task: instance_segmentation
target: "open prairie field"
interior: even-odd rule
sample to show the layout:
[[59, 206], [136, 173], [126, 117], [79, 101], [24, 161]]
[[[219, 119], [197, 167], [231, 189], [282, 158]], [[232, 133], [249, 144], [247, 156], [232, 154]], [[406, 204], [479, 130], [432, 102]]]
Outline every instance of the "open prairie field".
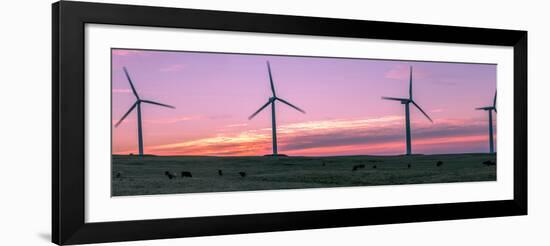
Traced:
[[[453, 154], [449, 155], [380, 156], [346, 156], [324, 157], [270, 157], [266, 156], [244, 157], [169, 156], [146, 156], [142, 157], [132, 156], [112, 155], [112, 196], [165, 194], [239, 191], [287, 189], [387, 185], [433, 183], [496, 181], [496, 165], [489, 165], [482, 163], [489, 160], [496, 163], [495, 154]], [[174, 173], [176, 177], [170, 179], [164, 172]], [[182, 172], [188, 172], [193, 177], [182, 177]], [[244, 178], [240, 172], [246, 173]]]

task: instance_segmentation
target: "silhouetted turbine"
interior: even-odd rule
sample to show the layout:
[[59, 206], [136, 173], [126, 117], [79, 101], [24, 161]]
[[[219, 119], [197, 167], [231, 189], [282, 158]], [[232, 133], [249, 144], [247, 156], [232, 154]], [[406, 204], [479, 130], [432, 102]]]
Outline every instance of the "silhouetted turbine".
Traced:
[[265, 108], [271, 104], [272, 118], [272, 140], [273, 156], [277, 156], [278, 154], [277, 146], [276, 125], [276, 124], [275, 101], [279, 101], [303, 113], [305, 113], [305, 111], [292, 104], [287, 101], [276, 96], [276, 94], [272, 76], [269, 61], [267, 61], [267, 65], [270, 83], [272, 93], [272, 97], [269, 98], [267, 102], [249, 117], [249, 121], [253, 118], [260, 112]]
[[425, 115], [428, 120], [433, 123], [432, 119], [428, 116], [420, 106], [413, 100], [412, 83], [412, 65], [410, 68], [410, 75], [409, 94], [409, 98], [402, 98], [386, 97], [382, 97], [382, 99], [389, 100], [400, 101], [402, 105], [403, 104], [405, 105], [406, 127], [406, 154], [410, 156], [412, 152], [411, 147], [411, 138], [410, 115], [409, 104], [411, 103]]
[[495, 93], [493, 102], [493, 106], [491, 106], [476, 108], [476, 110], [483, 110], [488, 112], [489, 116], [489, 151], [490, 153], [494, 153], [494, 146], [493, 131], [493, 127], [492, 112], [494, 109], [495, 113], [497, 112], [496, 105], [496, 97], [497, 95], [495, 91]]
[[141, 103], [145, 103], [171, 108], [175, 108], [175, 107], [168, 105], [148, 100], [144, 100], [140, 98], [135, 88], [127, 70], [126, 67], [123, 67], [124, 72], [128, 80], [133, 93], [136, 98], [135, 102], [130, 108], [123, 116], [115, 125], [115, 127], [118, 127], [127, 116], [131, 113], [134, 108], [137, 108], [137, 114], [138, 134], [138, 138], [139, 156], [143, 156], [143, 142], [142, 131], [141, 108]]

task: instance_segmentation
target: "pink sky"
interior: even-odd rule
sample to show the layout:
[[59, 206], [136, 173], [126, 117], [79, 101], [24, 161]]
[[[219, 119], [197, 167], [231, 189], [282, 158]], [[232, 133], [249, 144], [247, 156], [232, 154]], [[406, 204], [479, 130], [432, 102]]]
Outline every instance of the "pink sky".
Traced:
[[163, 51], [119, 50], [113, 49], [112, 54], [112, 153], [117, 154], [137, 153], [137, 135], [136, 112], [132, 112], [117, 129], [114, 125], [135, 101], [122, 69], [126, 66], [141, 98], [172, 105], [177, 109], [170, 109], [146, 104], [142, 105], [144, 144], [145, 153], [163, 155], [261, 155], [271, 153], [271, 112], [269, 107], [251, 120], [247, 118], [271, 97], [266, 61], [270, 61], [277, 95], [305, 110], [308, 114], [303, 114], [281, 103], [277, 104], [278, 153], [313, 156], [342, 155], [388, 155], [403, 154], [405, 150], [404, 106], [395, 101], [381, 100], [381, 96], [408, 97], [408, 67], [413, 66], [413, 87], [414, 99], [434, 120], [433, 125], [417, 110], [411, 107], [412, 152], [425, 154], [488, 152], [488, 116], [486, 112], [474, 110], [477, 106], [491, 106], [496, 84], [496, 65], [325, 58], [204, 53]]

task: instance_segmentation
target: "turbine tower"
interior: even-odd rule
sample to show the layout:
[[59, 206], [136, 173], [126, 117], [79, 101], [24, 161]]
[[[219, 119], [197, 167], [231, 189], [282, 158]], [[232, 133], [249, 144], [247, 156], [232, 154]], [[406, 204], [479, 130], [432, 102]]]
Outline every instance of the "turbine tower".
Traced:
[[492, 112], [494, 109], [495, 113], [497, 112], [496, 105], [496, 91], [495, 93], [493, 103], [493, 105], [491, 106], [476, 108], [476, 110], [483, 110], [488, 112], [489, 116], [489, 149], [490, 153], [494, 153], [494, 148], [493, 129], [493, 125]]
[[137, 116], [138, 134], [138, 138], [139, 156], [143, 156], [143, 142], [142, 129], [141, 108], [141, 104], [144, 103], [156, 105], [169, 108], [175, 108], [175, 107], [168, 105], [148, 100], [144, 100], [140, 98], [135, 88], [127, 70], [126, 67], [123, 67], [124, 72], [129, 83], [133, 93], [136, 98], [135, 102], [123, 116], [115, 125], [117, 128], [127, 116], [137, 107]]
[[305, 111], [292, 104], [276, 95], [275, 89], [271, 72], [269, 61], [267, 61], [267, 65], [269, 78], [271, 87], [272, 95], [265, 104], [261, 107], [249, 117], [249, 121], [265, 108], [271, 104], [272, 136], [272, 142], [273, 156], [278, 156], [277, 143], [276, 128], [276, 124], [275, 101], [279, 101], [299, 111], [300, 112], [305, 113]]
[[383, 97], [381, 98], [385, 100], [389, 100], [400, 101], [402, 105], [403, 104], [405, 105], [406, 131], [406, 154], [410, 156], [412, 152], [411, 147], [411, 138], [410, 115], [410, 109], [409, 105], [412, 103], [415, 107], [425, 115], [428, 120], [433, 123], [432, 119], [428, 116], [420, 106], [413, 100], [412, 83], [412, 65], [410, 68], [409, 95], [409, 98], [401, 98], [387, 97]]

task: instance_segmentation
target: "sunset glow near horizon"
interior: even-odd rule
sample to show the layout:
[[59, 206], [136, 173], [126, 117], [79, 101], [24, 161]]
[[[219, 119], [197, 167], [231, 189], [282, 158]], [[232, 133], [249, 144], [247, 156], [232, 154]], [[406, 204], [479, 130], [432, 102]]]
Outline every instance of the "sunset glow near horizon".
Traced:
[[144, 154], [165, 155], [249, 156], [271, 154], [271, 107], [267, 108], [250, 121], [248, 117], [268, 101], [271, 96], [266, 60], [270, 62], [277, 96], [305, 110], [303, 114], [281, 103], [276, 104], [278, 153], [297, 156], [396, 155], [405, 154], [405, 107], [397, 101], [381, 100], [382, 96], [408, 98], [409, 66], [413, 67], [413, 98], [435, 122], [430, 122], [411, 104], [411, 122], [412, 152], [416, 154], [488, 153], [488, 113], [474, 108], [491, 105], [496, 88], [496, 65], [406, 61], [281, 56], [112, 49], [112, 154], [138, 154], [136, 112], [132, 112], [116, 129], [114, 125], [136, 101], [123, 71], [126, 67], [141, 98], [176, 106], [172, 109], [142, 103]]

